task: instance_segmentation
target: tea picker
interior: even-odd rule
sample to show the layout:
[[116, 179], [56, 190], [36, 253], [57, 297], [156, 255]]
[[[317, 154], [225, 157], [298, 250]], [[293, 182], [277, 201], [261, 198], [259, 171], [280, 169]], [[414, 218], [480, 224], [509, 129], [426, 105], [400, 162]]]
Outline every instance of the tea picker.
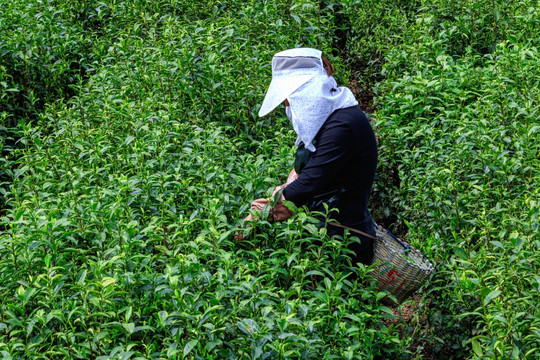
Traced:
[[[276, 53], [272, 60], [272, 79], [258, 115], [265, 116], [281, 104], [285, 104], [285, 112], [290, 121], [297, 136], [296, 142], [297, 148], [294, 170], [289, 174], [287, 183], [276, 188], [273, 193], [280, 197], [271, 212], [271, 220], [283, 221], [293, 215], [285, 206], [283, 200], [291, 201], [298, 207], [307, 206], [310, 211], [324, 211], [324, 203], [330, 209], [338, 209], [329, 213], [330, 222], [326, 222], [328, 236], [343, 235], [345, 229], [349, 229], [361, 241], [349, 243], [349, 248], [354, 254], [352, 258], [353, 263], [372, 264], [375, 255], [377, 273], [380, 285], [389, 289], [409, 288], [410, 278], [404, 278], [402, 274], [409, 273], [407, 265], [399, 264], [397, 270], [392, 263], [396, 255], [389, 256], [390, 262], [380, 258], [394, 252], [382, 251], [388, 239], [384, 230], [374, 224], [367, 206], [377, 166], [377, 141], [367, 117], [360, 108], [352, 92], [347, 87], [338, 87], [332, 75], [334, 69], [319, 50], [308, 48], [295, 48]], [[261, 210], [269, 200], [257, 199], [252, 203], [251, 210]], [[244, 221], [252, 220], [249, 215]]]

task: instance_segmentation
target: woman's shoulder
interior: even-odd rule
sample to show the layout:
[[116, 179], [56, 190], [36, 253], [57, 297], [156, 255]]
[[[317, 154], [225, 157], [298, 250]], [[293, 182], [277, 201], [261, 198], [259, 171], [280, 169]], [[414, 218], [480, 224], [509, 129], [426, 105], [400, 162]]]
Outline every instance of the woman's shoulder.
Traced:
[[355, 105], [350, 107], [338, 109], [329, 116], [329, 120], [345, 121], [350, 120], [367, 119], [367, 117], [363, 111], [362, 111], [358, 105]]
[[355, 128], [355, 127], [362, 126], [362, 124], [369, 123], [368, 119], [364, 112], [357, 105], [345, 108], [338, 109], [331, 114], [325, 123], [326, 126], [337, 126], [344, 125]]
[[326, 134], [331, 137], [340, 136], [353, 136], [356, 141], [364, 142], [375, 138], [372, 127], [366, 114], [357, 106], [353, 106], [334, 111], [329, 117], [322, 127], [318, 135]]

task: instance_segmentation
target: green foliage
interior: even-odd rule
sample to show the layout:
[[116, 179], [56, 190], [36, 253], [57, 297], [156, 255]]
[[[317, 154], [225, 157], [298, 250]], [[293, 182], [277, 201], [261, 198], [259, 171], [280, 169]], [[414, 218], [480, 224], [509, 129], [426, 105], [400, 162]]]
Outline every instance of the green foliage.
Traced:
[[[186, 0], [41, 2], [17, 0], [0, 9], [0, 73], [2, 134], [0, 240], [0, 354], [3, 359], [95, 358], [99, 359], [344, 358], [538, 358], [539, 247], [539, 95], [538, 7], [528, 2], [425, 1], [373, 2], [212, 0], [203, 4]], [[331, 57], [343, 84], [351, 74], [376, 91], [379, 108], [374, 119], [380, 147], [380, 168], [373, 194], [373, 212], [379, 222], [395, 218], [394, 229], [437, 262], [437, 271], [423, 296], [427, 317], [389, 325], [394, 313], [380, 302], [388, 295], [376, 291], [368, 268], [350, 263], [346, 244], [356, 238], [330, 239], [303, 208], [289, 221], [273, 225], [257, 214], [246, 241], [234, 242], [234, 234], [252, 199], [268, 196], [274, 186], [282, 183], [292, 164], [294, 133], [280, 111], [262, 120], [256, 116], [270, 77], [270, 59], [276, 51], [297, 46], [318, 47]]]
[[64, 12], [92, 38], [92, 77], [71, 87], [77, 92], [66, 101], [51, 101], [33, 122], [19, 122], [20, 146], [15, 151], [16, 166], [8, 170], [12, 183], [5, 194], [10, 207], [0, 221], [5, 230], [0, 237], [0, 352], [3, 358], [235, 358], [286, 358], [399, 356], [407, 342], [394, 327], [386, 327], [381, 321], [394, 315], [379, 301], [387, 295], [376, 291], [366, 268], [353, 266], [347, 258], [346, 242], [325, 237], [309, 214], [300, 211], [297, 219], [278, 225], [259, 219], [253, 223], [250, 241], [232, 242], [236, 225], [252, 199], [266, 196], [292, 165], [293, 134], [282, 115], [260, 120], [255, 116], [270, 78], [270, 58], [275, 51], [300, 45], [331, 49], [323, 40], [330, 37], [319, 24], [325, 24], [316, 4], [307, 1], [297, 4], [257, 2], [232, 8], [216, 0], [213, 7], [199, 7], [188, 1], [159, 3], [112, 2], [66, 8]]
[[42, 110], [45, 104], [74, 95], [70, 85], [79, 83], [81, 78], [86, 77], [90, 61], [88, 50], [91, 46], [91, 42], [79, 25], [61, 9], [53, 8], [54, 1], [17, 1], [4, 3], [0, 10], [0, 114], [2, 114], [2, 126], [15, 127], [19, 121], [24, 122], [29, 118], [34, 120]]
[[453, 56], [460, 56], [470, 52], [482, 55], [492, 53], [496, 50], [497, 45], [500, 41], [509, 40], [514, 43], [524, 43], [531, 40], [536, 47], [538, 43], [538, 25], [535, 16], [538, 10], [534, 1], [509, 1], [495, 0], [489, 1], [440, 0], [424, 2], [422, 11], [417, 18], [418, 29], [422, 34], [427, 35], [436, 40], [446, 54]]
[[347, 63], [355, 70], [355, 78], [360, 81], [367, 91], [384, 78], [382, 70], [383, 66], [386, 62], [386, 53], [409, 39], [410, 29], [414, 24], [416, 13], [420, 5], [420, 1], [405, 0], [401, 1], [381, 1], [371, 0], [367, 1], [353, 0], [341, 1], [342, 26], [346, 44], [344, 50]]
[[[471, 8], [457, 1], [446, 6], [462, 7], [462, 17], [437, 6], [424, 8], [416, 20], [416, 44], [404, 45], [387, 53], [386, 82], [381, 84], [377, 120], [380, 139], [381, 163], [380, 172], [384, 185], [378, 183], [375, 193], [381, 208], [396, 214], [407, 224], [413, 243], [429, 249], [428, 254], [440, 262], [431, 289], [431, 319], [433, 326], [425, 335], [433, 337], [433, 350], [444, 358], [532, 358], [538, 355], [538, 278], [535, 269], [539, 263], [538, 218], [540, 211], [538, 184], [540, 177], [539, 145], [537, 140], [540, 91], [538, 32], [532, 34], [538, 10], [518, 1], [509, 5], [498, 19], [489, 16], [496, 8], [474, 4]], [[467, 27], [467, 20], [474, 19], [474, 27]], [[452, 19], [441, 22], [442, 13]]]

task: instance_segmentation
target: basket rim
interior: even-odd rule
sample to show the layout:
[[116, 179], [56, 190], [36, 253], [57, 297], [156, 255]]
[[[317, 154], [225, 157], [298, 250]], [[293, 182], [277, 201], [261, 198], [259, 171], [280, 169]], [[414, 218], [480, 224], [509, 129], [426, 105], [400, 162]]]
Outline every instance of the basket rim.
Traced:
[[[434, 268], [433, 263], [428, 259], [426, 255], [421, 253], [420, 251], [408, 243], [398, 238], [389, 231], [380, 225], [374, 223], [377, 237], [379, 244], [375, 244], [372, 264], [377, 260], [379, 260], [385, 263], [389, 256], [388, 255], [393, 254], [392, 258], [395, 259], [397, 254], [400, 263], [407, 263], [421, 270], [429, 273], [433, 272]], [[403, 248], [403, 250], [399, 251], [392, 248], [391, 247], [390, 243], [397, 244]], [[387, 252], [386, 256], [382, 257], [376, 255], [382, 255], [380, 247], [381, 245]]]

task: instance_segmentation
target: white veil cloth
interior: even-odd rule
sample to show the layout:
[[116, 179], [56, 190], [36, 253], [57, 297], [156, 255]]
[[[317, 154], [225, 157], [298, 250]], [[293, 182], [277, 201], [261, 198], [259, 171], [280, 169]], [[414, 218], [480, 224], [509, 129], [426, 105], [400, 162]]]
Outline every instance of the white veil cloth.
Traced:
[[312, 142], [326, 120], [335, 110], [354, 106], [358, 104], [352, 92], [347, 87], [338, 87], [335, 79], [327, 74], [322, 61], [322, 52], [318, 50], [309, 48], [297, 48], [275, 53], [272, 62], [272, 80], [260, 109], [259, 116], [265, 116], [273, 110], [287, 98], [291, 107], [286, 111], [297, 135], [296, 146], [303, 142], [307, 150], [314, 151], [317, 150]]

